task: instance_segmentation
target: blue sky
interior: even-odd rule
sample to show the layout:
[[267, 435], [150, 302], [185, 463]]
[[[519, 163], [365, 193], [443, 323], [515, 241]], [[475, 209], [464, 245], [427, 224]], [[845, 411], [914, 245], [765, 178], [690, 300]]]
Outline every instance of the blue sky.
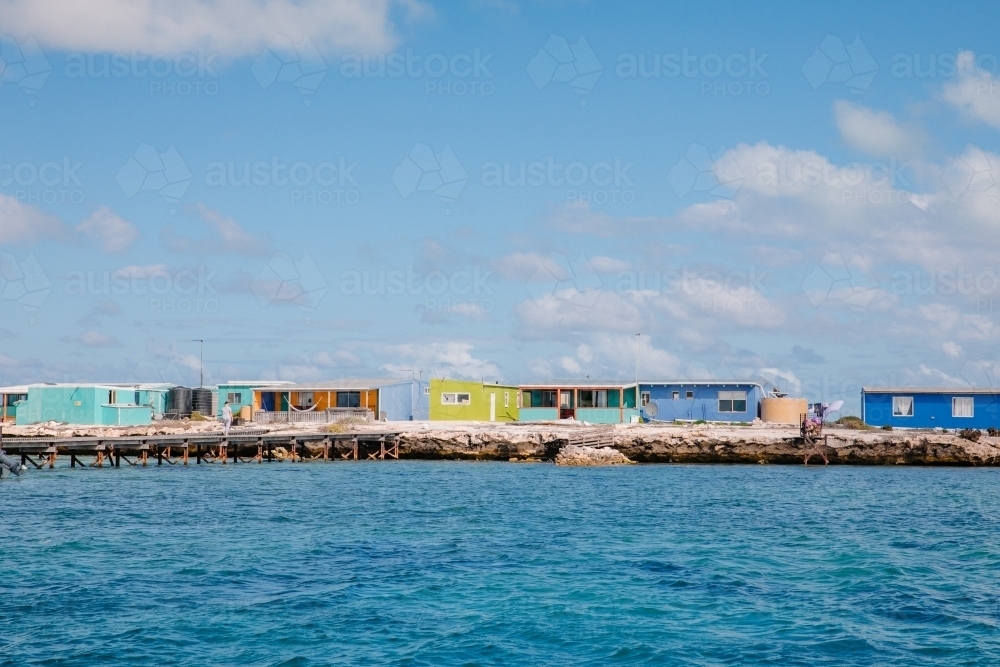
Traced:
[[197, 337], [205, 340], [205, 378], [212, 383], [236, 377], [304, 380], [408, 372], [522, 381], [575, 377], [632, 378], [638, 349], [643, 377], [760, 377], [813, 399], [856, 401], [861, 384], [978, 385], [996, 382], [1000, 271], [997, 249], [1000, 107], [995, 11], [987, 4], [919, 9], [842, 2], [833, 6], [568, 2], [424, 2], [176, 3], [169, 16], [154, 8], [126, 11], [121, 1], [20, 3], [0, 0], [4, 131], [0, 137], [0, 251], [4, 255], [0, 315], [0, 384], [47, 380], [197, 380]]

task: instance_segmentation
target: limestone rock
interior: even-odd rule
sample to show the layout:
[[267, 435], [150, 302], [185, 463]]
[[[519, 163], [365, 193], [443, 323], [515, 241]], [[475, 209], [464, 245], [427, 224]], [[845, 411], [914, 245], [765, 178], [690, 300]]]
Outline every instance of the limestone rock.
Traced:
[[629, 464], [634, 463], [619, 451], [610, 447], [603, 447], [599, 448], [586, 446], [567, 445], [561, 449], [555, 459], [556, 465], [573, 466], [599, 466]]

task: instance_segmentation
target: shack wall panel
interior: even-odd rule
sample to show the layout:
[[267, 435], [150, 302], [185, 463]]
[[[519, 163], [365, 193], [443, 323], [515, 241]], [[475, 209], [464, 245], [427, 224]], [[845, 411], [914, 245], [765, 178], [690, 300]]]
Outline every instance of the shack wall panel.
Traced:
[[[958, 392], [938, 393], [872, 393], [866, 392], [863, 397], [865, 422], [874, 426], [891, 426], [895, 428], [946, 428], [951, 429], [974, 428], [981, 429], [1000, 428], [1000, 394], [971, 394]], [[913, 398], [913, 417], [893, 416], [892, 411], [893, 396], [909, 396]], [[973, 417], [952, 417], [952, 399], [956, 397], [969, 397], [973, 398]]]

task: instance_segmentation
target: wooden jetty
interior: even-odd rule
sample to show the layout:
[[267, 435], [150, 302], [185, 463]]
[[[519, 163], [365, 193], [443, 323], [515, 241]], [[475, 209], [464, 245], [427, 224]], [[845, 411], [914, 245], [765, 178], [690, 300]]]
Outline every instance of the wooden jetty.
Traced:
[[181, 434], [145, 436], [99, 437], [4, 437], [0, 431], [0, 449], [37, 469], [55, 467], [58, 457], [69, 457], [70, 467], [119, 467], [123, 460], [130, 466], [146, 466], [155, 460], [156, 465], [188, 465], [192, 458], [196, 464], [260, 463], [276, 461], [275, 450], [282, 447], [290, 462], [346, 460], [382, 460], [399, 458], [399, 432], [355, 433], [269, 433], [264, 430], [232, 431], [228, 434]]

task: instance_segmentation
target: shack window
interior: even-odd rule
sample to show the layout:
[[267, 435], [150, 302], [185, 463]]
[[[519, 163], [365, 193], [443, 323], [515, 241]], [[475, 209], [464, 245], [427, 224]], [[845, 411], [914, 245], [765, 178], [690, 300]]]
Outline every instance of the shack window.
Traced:
[[608, 407], [607, 403], [608, 399], [608, 394], [607, 390], [579, 390], [579, 407], [584, 408], [603, 408]]
[[471, 395], [468, 393], [453, 393], [442, 393], [441, 397], [442, 401], [442, 405], [471, 405]]
[[673, 391], [672, 394], [672, 400], [679, 400], [680, 396], [680, 395], [679, 391]]
[[690, 400], [694, 398], [694, 392], [692, 391], [687, 391], [686, 394], [686, 399]]
[[227, 395], [227, 401], [232, 404], [242, 404], [242, 396], [241, 392], [229, 392]]
[[972, 397], [953, 397], [952, 406], [952, 417], [966, 417], [970, 418], [974, 416], [974, 402]]
[[573, 409], [573, 395], [571, 391], [560, 391], [560, 409]]
[[337, 392], [337, 408], [358, 408], [361, 404], [360, 392]]
[[505, 408], [509, 408], [509, 392], [504, 391], [504, 406]]
[[300, 392], [299, 395], [300, 407], [310, 407], [314, 405], [314, 392]]
[[546, 407], [548, 408], [557, 407], [557, 392], [553, 390], [544, 390], [540, 392], [541, 394], [541, 401], [540, 406], [532, 406], [537, 407]]
[[893, 417], [913, 417], [913, 396], [893, 396]]
[[747, 393], [744, 391], [719, 391], [718, 395], [719, 413], [745, 413], [747, 409]]
[[429, 395], [430, 393], [430, 387], [428, 386], [426, 388], [425, 386], [423, 392], [425, 395]]
[[641, 392], [641, 405], [644, 406], [648, 405], [650, 401], [650, 392]]

